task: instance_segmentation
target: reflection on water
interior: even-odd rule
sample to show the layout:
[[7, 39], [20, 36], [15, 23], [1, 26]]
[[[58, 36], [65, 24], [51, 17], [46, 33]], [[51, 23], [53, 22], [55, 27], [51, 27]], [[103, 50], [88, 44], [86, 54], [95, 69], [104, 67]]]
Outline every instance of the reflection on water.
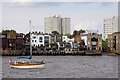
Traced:
[[[44, 69], [13, 69], [9, 67], [9, 65], [8, 61], [10, 57], [3, 57], [2, 61], [3, 77], [6, 78], [117, 78], [118, 76], [118, 57], [106, 56], [34, 56], [33, 59], [38, 60], [42, 60], [46, 63]], [[11, 57], [14, 59], [16, 59], [16, 57]]]

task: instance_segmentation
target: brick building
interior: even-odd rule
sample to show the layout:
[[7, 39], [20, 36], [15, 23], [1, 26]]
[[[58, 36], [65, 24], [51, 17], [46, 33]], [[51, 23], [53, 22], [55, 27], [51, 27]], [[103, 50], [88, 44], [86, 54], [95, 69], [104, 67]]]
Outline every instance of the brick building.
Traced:
[[95, 50], [96, 51], [101, 51], [102, 49], [102, 35], [101, 34], [93, 33], [89, 33], [87, 36], [87, 49], [91, 51]]
[[0, 45], [3, 50], [5, 50], [7, 47], [7, 42], [6, 44], [7, 40], [7, 36], [6, 32], [3, 31], [0, 35]]
[[112, 34], [109, 34], [108, 37], [108, 46], [111, 52], [118, 53], [120, 54], [120, 32], [116, 32]]
[[62, 36], [58, 34], [58, 35], [51, 34], [50, 37], [51, 35], [51, 43], [62, 42]]
[[8, 49], [15, 50], [16, 48], [16, 31], [12, 30], [4, 30], [6, 31], [2, 31], [1, 40], [2, 38], [2, 49]]
[[24, 39], [25, 35], [22, 33], [16, 33], [16, 49], [18, 50], [22, 50], [24, 47], [25, 42], [24, 44]]

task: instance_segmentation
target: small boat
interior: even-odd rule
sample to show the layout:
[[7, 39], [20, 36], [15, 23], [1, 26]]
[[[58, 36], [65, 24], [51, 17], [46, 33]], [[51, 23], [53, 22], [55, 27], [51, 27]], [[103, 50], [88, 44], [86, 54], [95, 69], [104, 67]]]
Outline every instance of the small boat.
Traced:
[[[12, 59], [9, 60], [9, 63], [11, 68], [44, 68], [44, 65], [45, 63], [43, 61], [40, 61], [38, 62], [38, 61], [32, 61], [32, 45], [31, 45], [31, 32], [30, 32], [30, 56], [28, 57], [23, 56], [23, 57], [19, 57], [17, 59], [19, 59], [19, 61], [12, 61]], [[30, 23], [30, 26], [31, 26], [31, 20], [29, 22]], [[22, 60], [22, 59], [25, 59], [25, 60]], [[31, 27], [30, 27], [31, 28]], [[30, 60], [30, 61], [29, 61]]]
[[10, 65], [11, 68], [17, 68], [21, 69], [19, 68], [23, 69], [28, 68], [26, 69], [30, 68], [28, 69], [33, 68], [31, 69], [36, 68], [43, 68], [45, 66], [36, 64], [32, 65], [34, 64], [24, 65], [22, 63], [21, 67], [20, 65]]
[[31, 68], [44, 68], [44, 64], [43, 61], [39, 62], [34, 62], [22, 61], [18, 62], [14, 61], [14, 63], [11, 61], [9, 61], [11, 69], [12, 68], [24, 68], [22, 69]]

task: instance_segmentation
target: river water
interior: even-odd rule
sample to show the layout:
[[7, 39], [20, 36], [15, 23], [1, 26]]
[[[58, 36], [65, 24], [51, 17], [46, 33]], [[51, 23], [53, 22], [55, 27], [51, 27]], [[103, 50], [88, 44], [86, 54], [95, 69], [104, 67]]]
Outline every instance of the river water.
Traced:
[[[33, 56], [33, 59], [36, 60], [42, 60], [46, 63], [44, 68], [42, 69], [14, 69], [9, 67], [9, 63], [8, 62], [10, 58], [10, 57], [2, 57], [2, 72], [0, 72], [1, 73], [3, 78], [118, 78], [118, 57], [116, 56]], [[16, 57], [12, 57], [14, 59], [16, 59]]]

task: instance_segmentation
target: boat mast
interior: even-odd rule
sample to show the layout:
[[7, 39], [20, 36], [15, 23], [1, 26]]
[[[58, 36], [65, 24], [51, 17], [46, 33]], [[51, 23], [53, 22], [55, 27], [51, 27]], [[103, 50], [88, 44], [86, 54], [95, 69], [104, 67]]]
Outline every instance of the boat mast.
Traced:
[[31, 39], [32, 41], [31, 36], [31, 20], [29, 20], [30, 30], [30, 58], [32, 58], [32, 50]]

